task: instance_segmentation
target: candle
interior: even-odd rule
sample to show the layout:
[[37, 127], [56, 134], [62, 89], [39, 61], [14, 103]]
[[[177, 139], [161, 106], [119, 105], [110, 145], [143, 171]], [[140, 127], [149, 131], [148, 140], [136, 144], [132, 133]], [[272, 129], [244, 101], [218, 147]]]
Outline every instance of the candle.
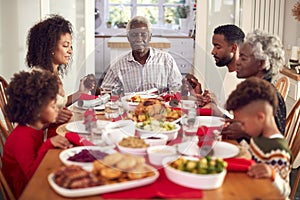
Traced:
[[297, 61], [298, 63], [298, 51], [299, 47], [297, 46], [293, 46], [292, 49], [291, 56], [290, 60]]

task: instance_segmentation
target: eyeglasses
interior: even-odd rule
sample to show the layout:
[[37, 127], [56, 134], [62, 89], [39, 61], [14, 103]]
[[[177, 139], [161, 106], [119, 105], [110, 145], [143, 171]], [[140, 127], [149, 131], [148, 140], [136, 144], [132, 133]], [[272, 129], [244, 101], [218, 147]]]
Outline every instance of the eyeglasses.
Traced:
[[129, 32], [129, 37], [132, 38], [142, 37], [143, 38], [148, 38], [149, 36], [149, 32]]

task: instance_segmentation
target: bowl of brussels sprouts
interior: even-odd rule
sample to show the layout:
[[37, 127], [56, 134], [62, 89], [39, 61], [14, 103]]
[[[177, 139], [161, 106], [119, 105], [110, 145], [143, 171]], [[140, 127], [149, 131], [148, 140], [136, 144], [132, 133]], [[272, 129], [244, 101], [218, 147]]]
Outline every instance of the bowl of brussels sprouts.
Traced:
[[168, 157], [162, 161], [167, 178], [171, 181], [179, 185], [190, 188], [197, 189], [201, 189], [205, 190], [216, 189], [222, 186], [224, 180], [227, 172], [226, 168], [228, 164], [221, 158], [215, 158], [210, 156], [202, 157], [202, 158], [182, 156]]
[[140, 122], [136, 124], [136, 130], [138, 135], [141, 136], [145, 135], [146, 134], [150, 134], [154, 136], [157, 134], [162, 134], [167, 136], [169, 141], [176, 139], [178, 135], [178, 131], [181, 129], [180, 125], [171, 123], [170, 122], [166, 122], [155, 120], [150, 120], [148, 121]]

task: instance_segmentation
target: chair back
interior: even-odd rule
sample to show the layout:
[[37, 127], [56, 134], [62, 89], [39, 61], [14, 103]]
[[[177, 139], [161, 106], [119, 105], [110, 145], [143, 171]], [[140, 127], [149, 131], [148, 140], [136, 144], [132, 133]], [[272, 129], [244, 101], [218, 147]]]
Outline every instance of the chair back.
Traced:
[[6, 128], [7, 129], [9, 133], [13, 130], [13, 124], [8, 118], [5, 112], [4, 108], [7, 103], [7, 100], [6, 89], [8, 85], [7, 81], [1, 76], [0, 77], [0, 107], [2, 115], [2, 117], [0, 114], [0, 121], [3, 118], [5, 120]]
[[[4, 200], [14, 200], [16, 199], [11, 189], [6, 180], [6, 179], [1, 170], [0, 171], [0, 189]], [[0, 137], [0, 143], [2, 151], [3, 153], [3, 147], [5, 142], [4, 137], [5, 137], [4, 134], [1, 134]], [[0, 129], [1, 133], [5, 133], [3, 132], [7, 131], [2, 122], [0, 120]], [[0, 155], [0, 165], [2, 169], [2, 155]], [[7, 132], [6, 134], [8, 134]]]
[[284, 100], [285, 102], [288, 94], [288, 93], [290, 85], [290, 81], [289, 80], [286, 76], [281, 76], [283, 77], [279, 78], [275, 84], [275, 86], [280, 94], [281, 94]]
[[298, 131], [299, 133], [300, 125], [300, 114], [299, 116], [300, 108], [300, 99], [298, 99], [298, 100], [293, 107], [287, 117], [286, 122], [286, 126], [285, 135], [284, 135], [289, 144], [289, 147], [291, 147], [291, 145], [295, 139], [297, 134]]
[[295, 104], [292, 109], [288, 115], [286, 122], [286, 128], [285, 137], [288, 142], [290, 150], [291, 150], [293, 160], [293, 164], [292, 162], [294, 168], [296, 167], [298, 172], [295, 180], [293, 185], [291, 187], [290, 199], [294, 199], [294, 197], [296, 193], [300, 178], [300, 170], [298, 165], [297, 167], [295, 161], [298, 156], [300, 156], [299, 152], [300, 150], [300, 112], [300, 98]]

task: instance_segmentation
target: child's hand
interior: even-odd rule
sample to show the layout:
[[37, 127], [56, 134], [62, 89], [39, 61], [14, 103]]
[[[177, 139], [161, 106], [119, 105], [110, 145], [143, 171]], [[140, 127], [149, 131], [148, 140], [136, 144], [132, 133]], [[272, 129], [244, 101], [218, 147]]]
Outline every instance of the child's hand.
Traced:
[[50, 140], [53, 146], [56, 147], [60, 148], [65, 149], [73, 147], [73, 146], [65, 137], [58, 135], [57, 136], [51, 137]]
[[250, 167], [247, 173], [250, 176], [256, 178], [271, 178], [272, 176], [272, 170], [271, 166], [268, 165], [263, 163], [257, 163], [259, 164], [255, 164]]

